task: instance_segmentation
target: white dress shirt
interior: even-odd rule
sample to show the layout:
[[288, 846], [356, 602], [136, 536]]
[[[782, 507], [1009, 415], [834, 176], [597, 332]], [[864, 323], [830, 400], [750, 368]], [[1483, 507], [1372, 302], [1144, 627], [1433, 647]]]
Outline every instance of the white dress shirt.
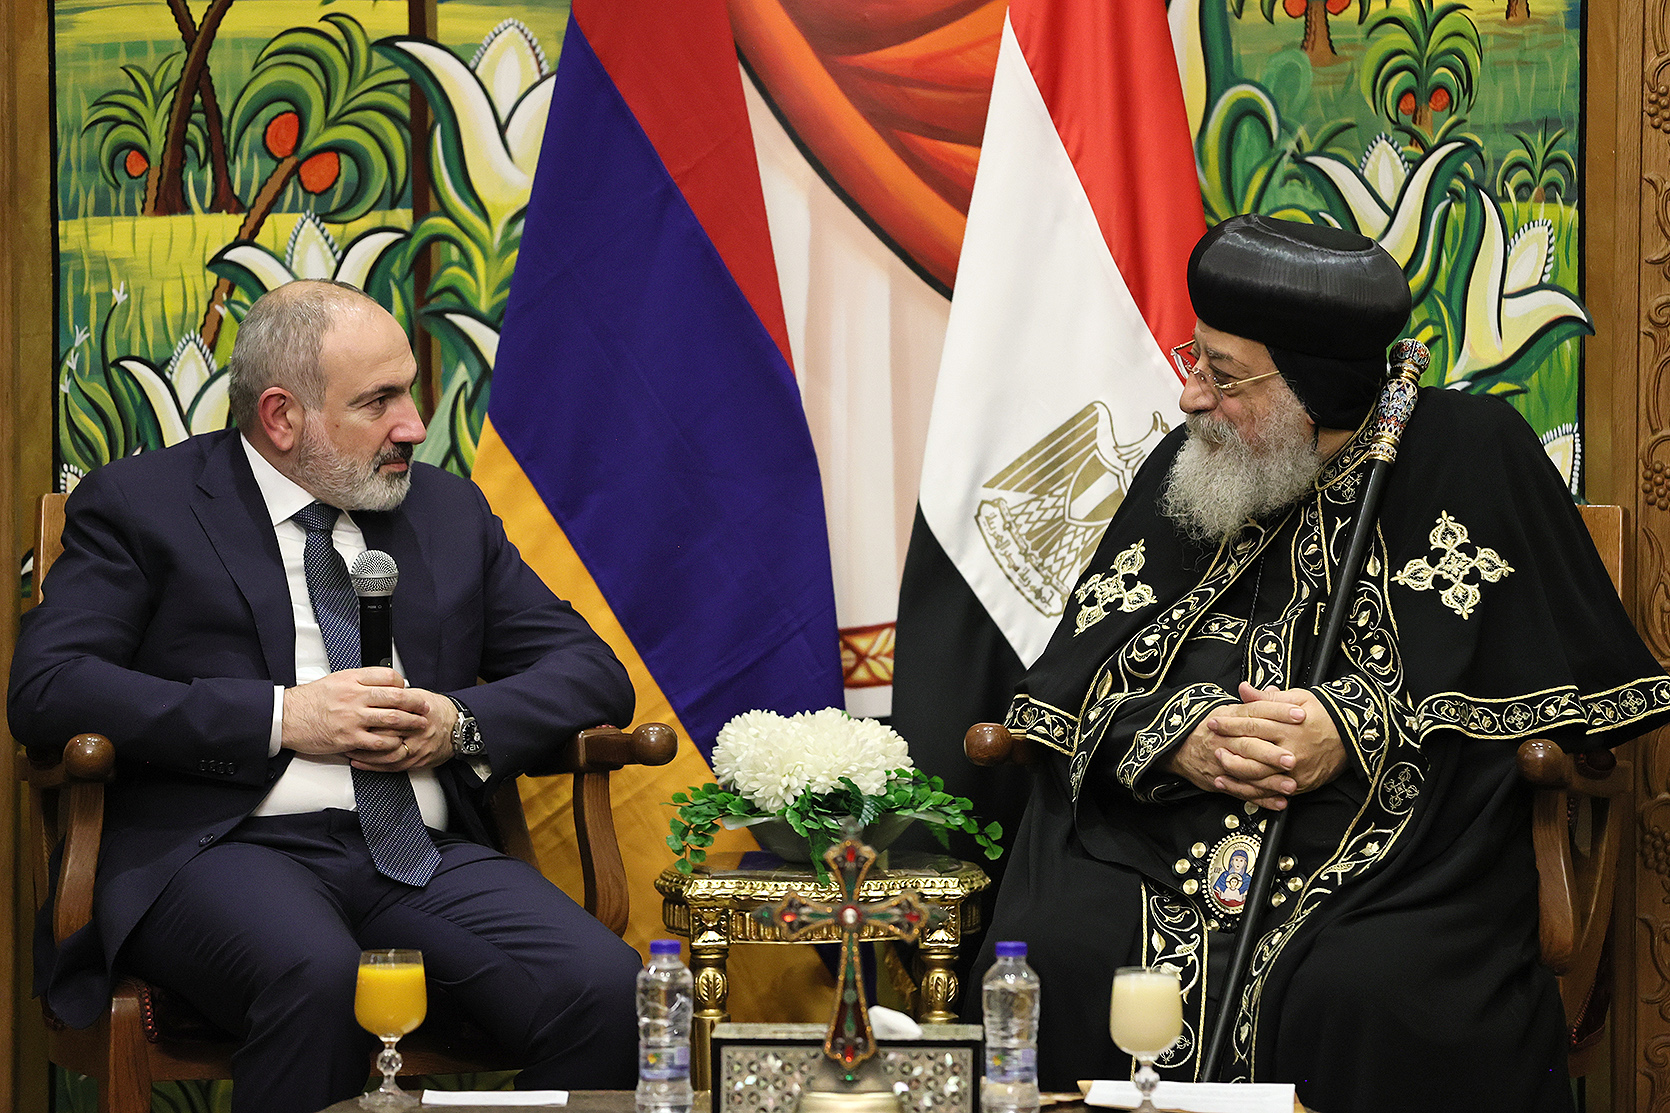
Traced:
[[[240, 438], [272, 522], [289, 589], [295, 632], [296, 683], [305, 684], [332, 672], [308, 592], [304, 566], [305, 530], [291, 517], [316, 499], [272, 466], [244, 436]], [[341, 756], [297, 753], [253, 814], [261, 817], [333, 809], [356, 810], [351, 767]], [[408, 773], [426, 826], [444, 830], [448, 816], [446, 801], [433, 768], [414, 769]], [[332, 536], [334, 546], [349, 566], [367, 548], [362, 532], [345, 511], [337, 519]], [[284, 687], [276, 685], [268, 755], [275, 756], [281, 748]], [[393, 668], [400, 670], [399, 649], [394, 647]]]

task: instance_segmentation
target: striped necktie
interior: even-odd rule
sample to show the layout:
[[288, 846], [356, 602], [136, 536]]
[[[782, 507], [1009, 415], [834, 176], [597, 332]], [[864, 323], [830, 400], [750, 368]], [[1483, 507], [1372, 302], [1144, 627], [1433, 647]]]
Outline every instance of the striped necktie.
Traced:
[[[378, 772], [352, 769], [357, 811], [367, 845], [377, 870], [387, 877], [417, 887], [425, 886], [442, 860], [423, 821], [408, 774], [404, 772]], [[305, 530], [304, 567], [309, 594], [332, 672], [361, 666], [358, 607], [345, 561], [332, 544], [332, 531], [340, 510], [316, 501], [291, 516]]]

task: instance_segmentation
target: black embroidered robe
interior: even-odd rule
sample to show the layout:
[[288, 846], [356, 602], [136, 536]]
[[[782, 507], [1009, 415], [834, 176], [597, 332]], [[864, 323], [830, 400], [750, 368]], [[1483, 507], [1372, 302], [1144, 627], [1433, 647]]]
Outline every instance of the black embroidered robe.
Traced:
[[[1670, 718], [1670, 682], [1633, 630], [1558, 473], [1524, 420], [1499, 400], [1425, 389], [1407, 430], [1332, 674], [1315, 692], [1340, 730], [1348, 763], [1335, 782], [1297, 798], [1278, 874], [1281, 904], [1268, 913], [1234, 1030], [1233, 1069], [1243, 1079], [1296, 1081], [1304, 1103], [1320, 1110], [1569, 1109], [1562, 1012], [1552, 974], [1539, 964], [1528, 789], [1514, 770], [1518, 742], [1544, 736], [1573, 751], [1613, 746]], [[1360, 431], [1298, 504], [1212, 548], [1186, 541], [1155, 506], [1185, 431], [1174, 430], [1143, 466], [1074, 592], [1052, 641], [1020, 685], [1007, 724], [1045, 746], [975, 978], [997, 939], [1027, 939], [1044, 987], [1040, 1074], [1045, 1089], [1072, 1089], [1078, 1078], [1125, 1077], [1129, 1062], [1109, 1040], [1106, 1006], [1113, 969], [1125, 964], [1175, 964], [1185, 984], [1185, 1036], [1160, 1064], [1170, 1077], [1193, 1078], [1268, 813], [1190, 784], [1165, 769], [1174, 750], [1214, 709], [1237, 702], [1237, 682], [1295, 687], [1303, 683], [1369, 463]]]

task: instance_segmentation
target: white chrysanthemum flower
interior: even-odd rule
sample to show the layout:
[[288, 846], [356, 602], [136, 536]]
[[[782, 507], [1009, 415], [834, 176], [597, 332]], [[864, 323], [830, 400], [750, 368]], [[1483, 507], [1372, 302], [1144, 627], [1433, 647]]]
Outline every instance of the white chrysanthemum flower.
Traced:
[[821, 794], [838, 788], [842, 777], [851, 779], [868, 796], [882, 793], [893, 770], [914, 768], [905, 741], [893, 730], [870, 719], [855, 719], [835, 708], [784, 717], [769, 711], [749, 711], [732, 719], [718, 734], [712, 757], [716, 777], [765, 811], [779, 813], [808, 789]]

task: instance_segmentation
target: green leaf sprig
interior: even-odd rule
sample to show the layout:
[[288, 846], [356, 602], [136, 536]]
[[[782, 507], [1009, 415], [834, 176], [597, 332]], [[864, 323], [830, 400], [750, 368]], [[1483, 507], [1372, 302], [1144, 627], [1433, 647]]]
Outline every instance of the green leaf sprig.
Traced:
[[942, 846], [948, 847], [950, 831], [970, 834], [989, 860], [1003, 853], [997, 842], [1002, 836], [1001, 826], [994, 822], [982, 826], [972, 811], [971, 800], [947, 793], [942, 779], [916, 769], [893, 769], [881, 794], [867, 795], [850, 778], [842, 777], [837, 788], [821, 793], [808, 789], [779, 813], [769, 812], [730, 788], [712, 783], [672, 794], [671, 803], [677, 806], [666, 844], [680, 856], [675, 867], [685, 874], [704, 861], [722, 819], [784, 818], [795, 832], [809, 840], [813, 862], [822, 874], [822, 853], [841, 839], [844, 823], [854, 820], [863, 828], [887, 813], [904, 815], [924, 823]]

